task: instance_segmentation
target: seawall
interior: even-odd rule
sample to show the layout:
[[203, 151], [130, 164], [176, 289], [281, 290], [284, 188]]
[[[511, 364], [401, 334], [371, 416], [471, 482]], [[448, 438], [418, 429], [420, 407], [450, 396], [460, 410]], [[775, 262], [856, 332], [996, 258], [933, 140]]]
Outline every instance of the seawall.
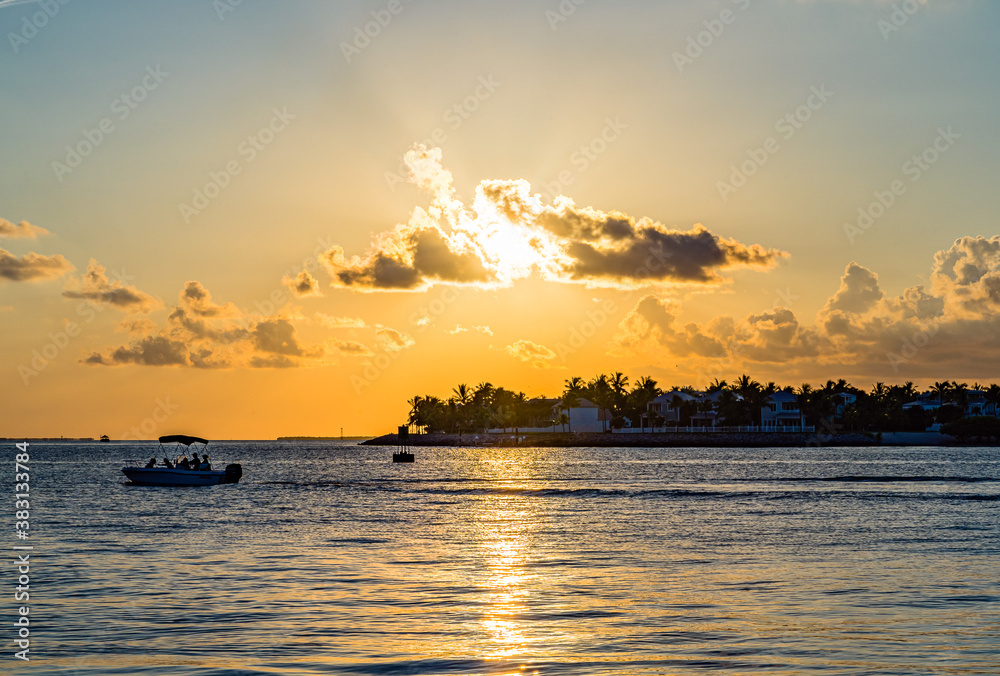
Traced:
[[[833, 435], [809, 433], [672, 433], [555, 433], [511, 434], [466, 433], [461, 435], [441, 433], [427, 434], [410, 434], [409, 446], [472, 447], [476, 446], [525, 447], [733, 447], [872, 446], [885, 444], [873, 435], [861, 433], [848, 433]], [[397, 434], [388, 434], [361, 442], [365, 445], [398, 446]], [[938, 445], [947, 441], [946, 436], [935, 444], [923, 440], [920, 445]]]

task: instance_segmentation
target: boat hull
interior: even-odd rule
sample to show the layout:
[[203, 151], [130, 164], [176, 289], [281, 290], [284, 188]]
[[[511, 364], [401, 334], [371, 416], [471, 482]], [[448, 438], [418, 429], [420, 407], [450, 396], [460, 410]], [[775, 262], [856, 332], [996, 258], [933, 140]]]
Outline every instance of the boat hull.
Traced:
[[216, 485], [226, 483], [237, 483], [239, 478], [226, 471], [220, 470], [187, 470], [183, 469], [124, 467], [122, 471], [132, 483], [140, 485], [159, 486], [199, 486]]

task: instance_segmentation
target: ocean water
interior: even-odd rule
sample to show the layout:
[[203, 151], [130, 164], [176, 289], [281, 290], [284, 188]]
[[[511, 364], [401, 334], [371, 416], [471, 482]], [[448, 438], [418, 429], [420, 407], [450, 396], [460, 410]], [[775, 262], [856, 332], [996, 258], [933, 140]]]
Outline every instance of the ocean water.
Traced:
[[[1000, 450], [981, 448], [618, 449], [417, 449], [414, 465], [392, 465], [391, 450], [337, 442], [219, 442], [210, 446], [215, 467], [241, 461], [245, 478], [238, 484], [190, 489], [125, 486], [121, 459], [147, 459], [157, 449], [154, 444], [31, 444], [31, 537], [15, 541], [12, 508], [8, 517], [1, 672], [38, 675], [435, 674], [999, 674], [1000, 658]], [[31, 663], [14, 660], [14, 545], [31, 544]], [[4, 490], [13, 495], [13, 441], [0, 474]]]

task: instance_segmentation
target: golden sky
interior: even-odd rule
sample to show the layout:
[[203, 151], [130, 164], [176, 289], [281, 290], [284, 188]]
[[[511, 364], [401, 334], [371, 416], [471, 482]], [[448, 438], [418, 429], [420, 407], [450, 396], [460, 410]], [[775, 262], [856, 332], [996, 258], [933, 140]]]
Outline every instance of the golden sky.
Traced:
[[188, 0], [164, 5], [0, 2], [2, 109], [0, 181], [0, 315], [4, 382], [0, 436], [154, 436], [178, 432], [223, 438], [380, 433], [403, 421], [414, 394], [448, 395], [455, 384], [488, 382], [533, 395], [558, 394], [566, 378], [614, 371], [651, 376], [664, 388], [747, 374], [784, 385], [846, 378], [854, 384], [952, 379], [986, 382], [1000, 378], [1000, 241], [996, 224], [1000, 162], [998, 8], [985, 0], [895, 3], [878, 0], [724, 0], [660, 3], [302, 2], [256, 4]]

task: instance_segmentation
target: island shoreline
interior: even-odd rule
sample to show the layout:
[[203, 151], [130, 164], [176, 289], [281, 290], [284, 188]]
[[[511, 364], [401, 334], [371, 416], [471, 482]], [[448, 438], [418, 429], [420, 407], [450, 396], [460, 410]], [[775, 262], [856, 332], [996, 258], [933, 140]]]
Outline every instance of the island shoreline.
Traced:
[[[646, 433], [564, 433], [510, 433], [449, 433], [409, 434], [408, 445], [412, 447], [479, 447], [483, 446], [502, 447], [638, 447], [661, 448], [696, 447], [717, 448], [905, 446], [938, 446], [995, 445], [980, 443], [971, 444], [959, 442], [953, 438], [936, 432], [894, 433], [873, 434], [860, 432], [835, 434], [776, 432], [668, 432]], [[400, 446], [397, 434], [390, 433], [363, 441], [360, 445], [379, 446]]]

